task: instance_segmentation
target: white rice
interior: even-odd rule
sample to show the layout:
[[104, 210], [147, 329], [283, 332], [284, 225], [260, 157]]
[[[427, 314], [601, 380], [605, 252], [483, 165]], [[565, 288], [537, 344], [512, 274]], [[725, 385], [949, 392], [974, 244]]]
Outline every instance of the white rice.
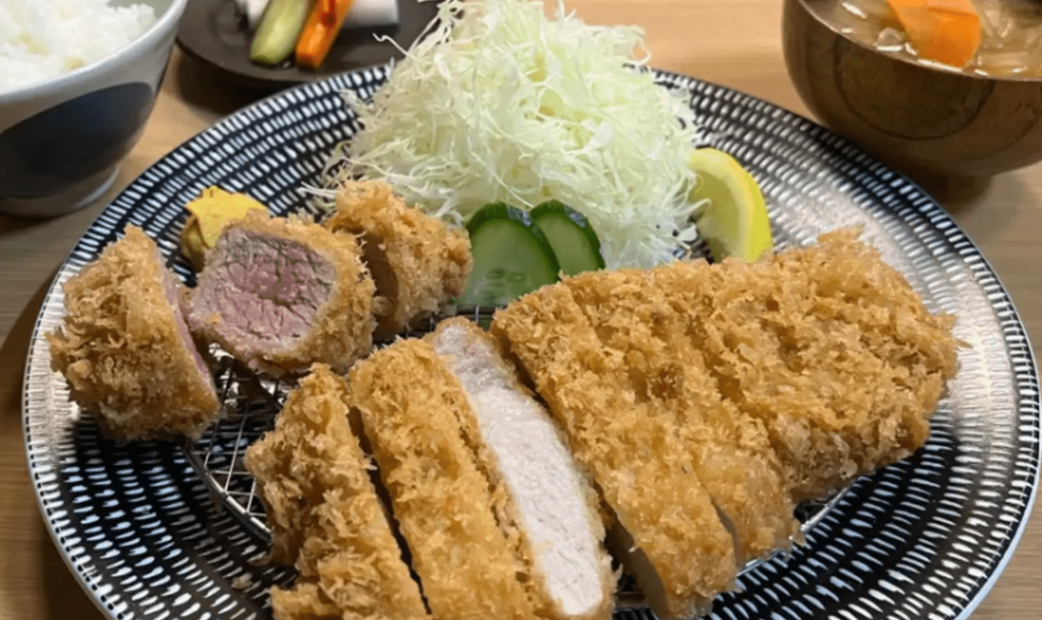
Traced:
[[109, 0], [0, 0], [0, 92], [51, 79], [98, 61], [128, 46], [145, 32], [157, 20], [152, 7], [140, 4], [118, 7], [110, 6]]

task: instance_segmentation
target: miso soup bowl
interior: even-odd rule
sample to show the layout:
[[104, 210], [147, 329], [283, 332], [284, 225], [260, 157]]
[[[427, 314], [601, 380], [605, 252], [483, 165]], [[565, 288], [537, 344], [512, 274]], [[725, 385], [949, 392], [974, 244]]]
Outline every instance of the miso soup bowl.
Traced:
[[129, 46], [99, 61], [62, 76], [9, 91], [0, 91], [0, 213], [18, 216], [51, 217], [77, 210], [93, 202], [112, 185], [122, 161], [138, 141], [150, 116], [168, 63], [178, 24], [189, 0], [113, 0], [113, 5], [148, 4], [154, 9], [156, 20], [146, 32]]
[[783, 48], [788, 72], [803, 102], [822, 123], [855, 142], [880, 159], [913, 174], [922, 173], [946, 177], [988, 177], [1042, 161], [1042, 78], [1003, 78], [972, 75], [953, 69], [936, 68], [878, 51], [865, 44], [849, 38], [819, 18], [814, 6], [839, 0], [783, 0]]

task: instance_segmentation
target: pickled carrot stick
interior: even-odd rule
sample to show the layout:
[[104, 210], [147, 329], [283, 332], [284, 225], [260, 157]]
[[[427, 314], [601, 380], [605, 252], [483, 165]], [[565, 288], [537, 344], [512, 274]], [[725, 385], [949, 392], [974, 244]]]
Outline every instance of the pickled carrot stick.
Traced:
[[350, 11], [353, 0], [319, 0], [314, 7], [307, 23], [302, 31], [296, 47], [296, 62], [298, 66], [309, 69], [318, 69], [324, 61], [340, 31], [342, 25]]

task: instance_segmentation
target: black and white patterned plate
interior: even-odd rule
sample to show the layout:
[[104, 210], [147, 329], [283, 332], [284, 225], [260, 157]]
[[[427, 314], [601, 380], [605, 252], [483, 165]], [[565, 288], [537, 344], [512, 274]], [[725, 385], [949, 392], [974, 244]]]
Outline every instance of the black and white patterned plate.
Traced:
[[[904, 620], [944, 620], [967, 617], [995, 582], [1025, 528], [1038, 485], [1040, 424], [1039, 383], [1030, 345], [1014, 307], [989, 264], [948, 215], [916, 187], [842, 139], [810, 121], [743, 94], [678, 75], [658, 73], [662, 85], [691, 92], [704, 143], [734, 154], [756, 176], [768, 200], [776, 240], [783, 246], [807, 244], [825, 230], [859, 224], [888, 261], [904, 273], [932, 310], [957, 314], [956, 335], [972, 346], [961, 353], [961, 370], [934, 418], [929, 444], [913, 457], [859, 481], [809, 528], [806, 546], [752, 568], [740, 577], [741, 593], [722, 595], [714, 606], [716, 620], [892, 617]], [[208, 185], [249, 193], [280, 214], [304, 208], [300, 184], [317, 179], [329, 150], [359, 128], [339, 93], [350, 88], [367, 98], [386, 79], [386, 66], [313, 83], [275, 95], [237, 113], [186, 142], [140, 176], [97, 219], [71, 253], [46, 297], [31, 345], [24, 384], [24, 430], [30, 470], [46, 522], [73, 573], [102, 610], [119, 620], [241, 620], [270, 618], [266, 588], [292, 579], [292, 572], [256, 563], [266, 549], [262, 522], [257, 521], [250, 479], [235, 463], [258, 430], [247, 421], [254, 410], [233, 396], [235, 425], [218, 427], [200, 442], [187, 446], [152, 443], [118, 446], [101, 437], [97, 426], [71, 402], [63, 379], [51, 371], [45, 334], [58, 324], [63, 313], [61, 285], [133, 222], [155, 238], [177, 274], [191, 284], [193, 273], [178, 252], [178, 234], [186, 215], [182, 207]], [[621, 609], [616, 617], [651, 620], [651, 614], [639, 606]], [[235, 369], [223, 368], [225, 385]]]

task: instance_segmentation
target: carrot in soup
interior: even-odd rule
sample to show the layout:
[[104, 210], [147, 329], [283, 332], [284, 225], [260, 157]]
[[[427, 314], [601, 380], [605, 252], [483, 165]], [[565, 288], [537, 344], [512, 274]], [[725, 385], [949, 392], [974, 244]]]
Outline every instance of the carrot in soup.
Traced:
[[980, 45], [982, 35], [980, 17], [971, 0], [887, 0], [889, 4], [921, 58], [961, 68], [966, 66], [975, 56]]

